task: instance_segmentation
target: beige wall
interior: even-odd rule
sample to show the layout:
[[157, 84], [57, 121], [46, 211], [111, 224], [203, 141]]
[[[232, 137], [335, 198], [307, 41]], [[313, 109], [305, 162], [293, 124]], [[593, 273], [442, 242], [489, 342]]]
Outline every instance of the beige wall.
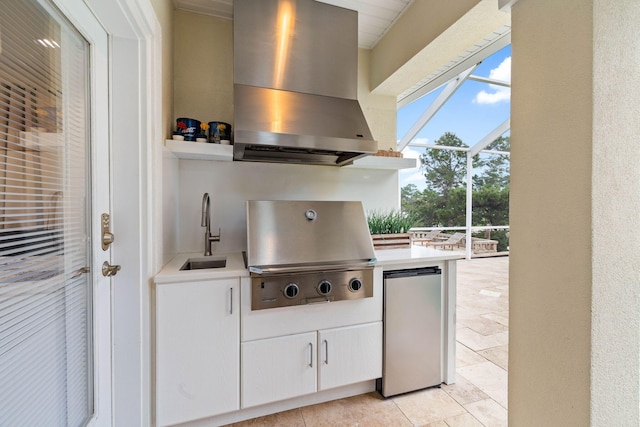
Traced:
[[634, 71], [640, 66], [638, 54], [640, 6], [635, 0], [618, 2], [614, 11], [606, 0], [520, 0], [512, 9], [511, 219], [509, 383], [509, 425], [523, 426], [638, 425], [639, 317], [637, 242], [632, 231], [637, 227], [640, 202], [640, 148], [637, 98], [640, 81]]
[[170, 260], [176, 252], [177, 244], [177, 233], [175, 225], [177, 218], [177, 209], [176, 204], [178, 193], [175, 176], [177, 172], [177, 166], [169, 154], [159, 149], [161, 142], [170, 136], [175, 124], [173, 113], [173, 80], [173, 58], [174, 8], [172, 0], [149, 0], [161, 28], [161, 88], [162, 92], [161, 105], [161, 124], [158, 129], [160, 133], [156, 137], [154, 148], [154, 174], [152, 180], [152, 191], [157, 197], [153, 216], [155, 217], [153, 234], [162, 244], [153, 251], [156, 265], [161, 266]]
[[176, 10], [174, 16], [174, 118], [185, 117], [196, 119], [202, 122], [219, 121], [233, 124], [233, 41], [232, 21], [180, 10]]
[[371, 90], [378, 94], [398, 95], [442, 66], [456, 59], [460, 53], [466, 51], [497, 29], [510, 23], [510, 14], [498, 11], [498, 0], [459, 0], [446, 2], [438, 0], [420, 0], [413, 3], [398, 20], [391, 29], [373, 49], [371, 64]]
[[517, 426], [588, 426], [590, 398], [591, 248], [591, 190], [592, 43], [591, 7], [584, 0], [520, 0], [512, 10], [511, 183], [510, 240], [509, 424]]
[[373, 94], [370, 90], [369, 70], [370, 66], [371, 50], [365, 49], [359, 49], [358, 68], [358, 99], [374, 139], [378, 142], [379, 149], [384, 150], [392, 149], [397, 149], [396, 138], [397, 140], [396, 119], [396, 97], [388, 95], [379, 95]]
[[372, 86], [376, 87], [383, 82], [415, 56], [479, 2], [481, 0], [461, 0], [453, 2], [443, 2], [439, 0], [420, 0], [413, 3], [409, 8], [373, 49], [373, 66], [371, 77]]
[[636, 0], [618, 0], [613, 8], [609, 0], [594, 0], [593, 5], [594, 20], [593, 69], [593, 119], [592, 230], [592, 324], [591, 425], [640, 426], [640, 283], [640, 243], [637, 230], [640, 220], [640, 120], [640, 24], [640, 3]]
[[162, 30], [162, 128], [164, 137], [171, 135], [173, 118], [173, 9], [174, 11], [172, 0], [151, 0], [151, 3]]

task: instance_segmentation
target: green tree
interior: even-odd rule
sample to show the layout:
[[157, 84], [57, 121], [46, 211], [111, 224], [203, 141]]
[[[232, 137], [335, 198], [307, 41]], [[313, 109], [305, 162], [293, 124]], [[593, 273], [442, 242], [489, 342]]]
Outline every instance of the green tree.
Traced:
[[[486, 186], [473, 191], [473, 213], [472, 224], [485, 226], [490, 224], [497, 225], [509, 225], [509, 187]], [[491, 232], [482, 232], [475, 237], [491, 238], [498, 241], [498, 251], [504, 251], [508, 249], [509, 242], [507, 236], [508, 230], [498, 230]]]
[[509, 223], [509, 187], [486, 186], [473, 191], [472, 201], [473, 219], [472, 221], [473, 225], [487, 225], [491, 224], [498, 225], [504, 225]]
[[501, 136], [488, 145], [485, 149], [489, 150], [509, 152], [510, 150], [510, 136], [504, 136], [506, 137]]
[[[503, 188], [509, 187], [510, 173], [510, 159], [508, 156], [495, 154], [486, 154], [479, 158], [477, 162], [474, 157], [474, 166], [479, 167], [481, 172], [477, 175], [473, 177], [474, 188], [481, 188], [486, 186]], [[486, 147], [487, 150], [510, 152], [510, 136], [506, 137], [500, 137]]]
[[411, 208], [412, 204], [414, 204], [416, 199], [419, 195], [420, 192], [415, 184], [409, 184], [401, 188], [401, 205], [403, 206], [403, 210]]
[[436, 211], [438, 226], [452, 227], [457, 226], [465, 226], [466, 222], [466, 187], [459, 187], [451, 190], [447, 196], [443, 196], [439, 198], [439, 205]]
[[[417, 221], [416, 226], [464, 226], [466, 222], [466, 152], [462, 151], [431, 149], [420, 157], [422, 171], [426, 181], [427, 188], [421, 192], [413, 183], [401, 189], [402, 210]], [[486, 154], [474, 157], [474, 166], [478, 172], [474, 177], [473, 198], [473, 213], [472, 224], [478, 226], [492, 224], [501, 226], [509, 223], [509, 156]], [[446, 132], [434, 144], [456, 147], [467, 147], [454, 133]], [[500, 137], [490, 144], [486, 149], [508, 152], [510, 147], [510, 137]], [[491, 238], [499, 241], [498, 250], [506, 250], [508, 243], [505, 230], [491, 233]]]
[[416, 226], [433, 225], [438, 225], [439, 223], [437, 211], [441, 203], [442, 198], [439, 194], [432, 190], [426, 189], [420, 192], [415, 185], [409, 184], [401, 189], [401, 203], [402, 211], [415, 221]]
[[[427, 149], [425, 153], [420, 156], [421, 168], [426, 180], [427, 188], [434, 191], [447, 198], [451, 190], [464, 185], [466, 173], [466, 153], [462, 151], [435, 149]], [[453, 133], [447, 132], [435, 141], [435, 145], [455, 147], [468, 147]]]

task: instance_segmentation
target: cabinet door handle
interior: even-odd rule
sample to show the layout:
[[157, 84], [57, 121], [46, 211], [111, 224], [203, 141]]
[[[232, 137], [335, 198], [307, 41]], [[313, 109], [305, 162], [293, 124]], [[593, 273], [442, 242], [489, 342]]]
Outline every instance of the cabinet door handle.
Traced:
[[313, 366], [313, 344], [311, 343], [309, 343], [310, 357], [310, 361], [308, 366], [312, 368]]
[[326, 340], [324, 340], [325, 348], [325, 364], [328, 364], [328, 341]]
[[232, 316], [233, 312], [233, 288], [230, 288], [230, 313]]

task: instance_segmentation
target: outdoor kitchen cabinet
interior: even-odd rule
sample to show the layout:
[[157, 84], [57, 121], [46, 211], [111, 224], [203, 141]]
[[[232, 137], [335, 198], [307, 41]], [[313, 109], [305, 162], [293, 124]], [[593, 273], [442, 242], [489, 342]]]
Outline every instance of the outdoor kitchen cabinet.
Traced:
[[242, 343], [242, 407], [249, 407], [311, 393], [316, 392], [316, 372], [317, 368], [316, 337], [316, 332], [311, 332]]
[[318, 331], [319, 377], [319, 390], [323, 390], [381, 377], [382, 373], [382, 322], [372, 323]]
[[158, 284], [156, 288], [156, 424], [160, 426], [174, 424], [238, 410], [240, 406], [239, 337], [239, 278], [177, 283]]
[[369, 380], [381, 377], [382, 370], [382, 322], [375, 322], [366, 324], [342, 327], [252, 341], [242, 343], [242, 406], [245, 408], [295, 397], [319, 391]]

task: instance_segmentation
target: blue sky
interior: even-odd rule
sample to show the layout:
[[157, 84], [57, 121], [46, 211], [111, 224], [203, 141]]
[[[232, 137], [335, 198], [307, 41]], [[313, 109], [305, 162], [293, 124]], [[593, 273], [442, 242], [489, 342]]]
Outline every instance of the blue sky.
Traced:
[[[432, 144], [446, 132], [453, 132], [467, 145], [471, 146], [478, 142], [510, 116], [510, 89], [473, 81], [467, 80], [416, 136], [415, 141], [425, 143]], [[511, 46], [509, 45], [484, 60], [473, 73], [475, 75], [494, 78], [507, 81], [511, 81]], [[404, 107], [397, 112], [397, 139], [400, 140], [440, 92], [441, 88]], [[415, 184], [420, 190], [425, 187], [424, 178], [418, 168], [400, 170], [400, 185]], [[408, 147], [403, 151], [404, 157], [417, 158], [425, 149], [413, 147]]]

